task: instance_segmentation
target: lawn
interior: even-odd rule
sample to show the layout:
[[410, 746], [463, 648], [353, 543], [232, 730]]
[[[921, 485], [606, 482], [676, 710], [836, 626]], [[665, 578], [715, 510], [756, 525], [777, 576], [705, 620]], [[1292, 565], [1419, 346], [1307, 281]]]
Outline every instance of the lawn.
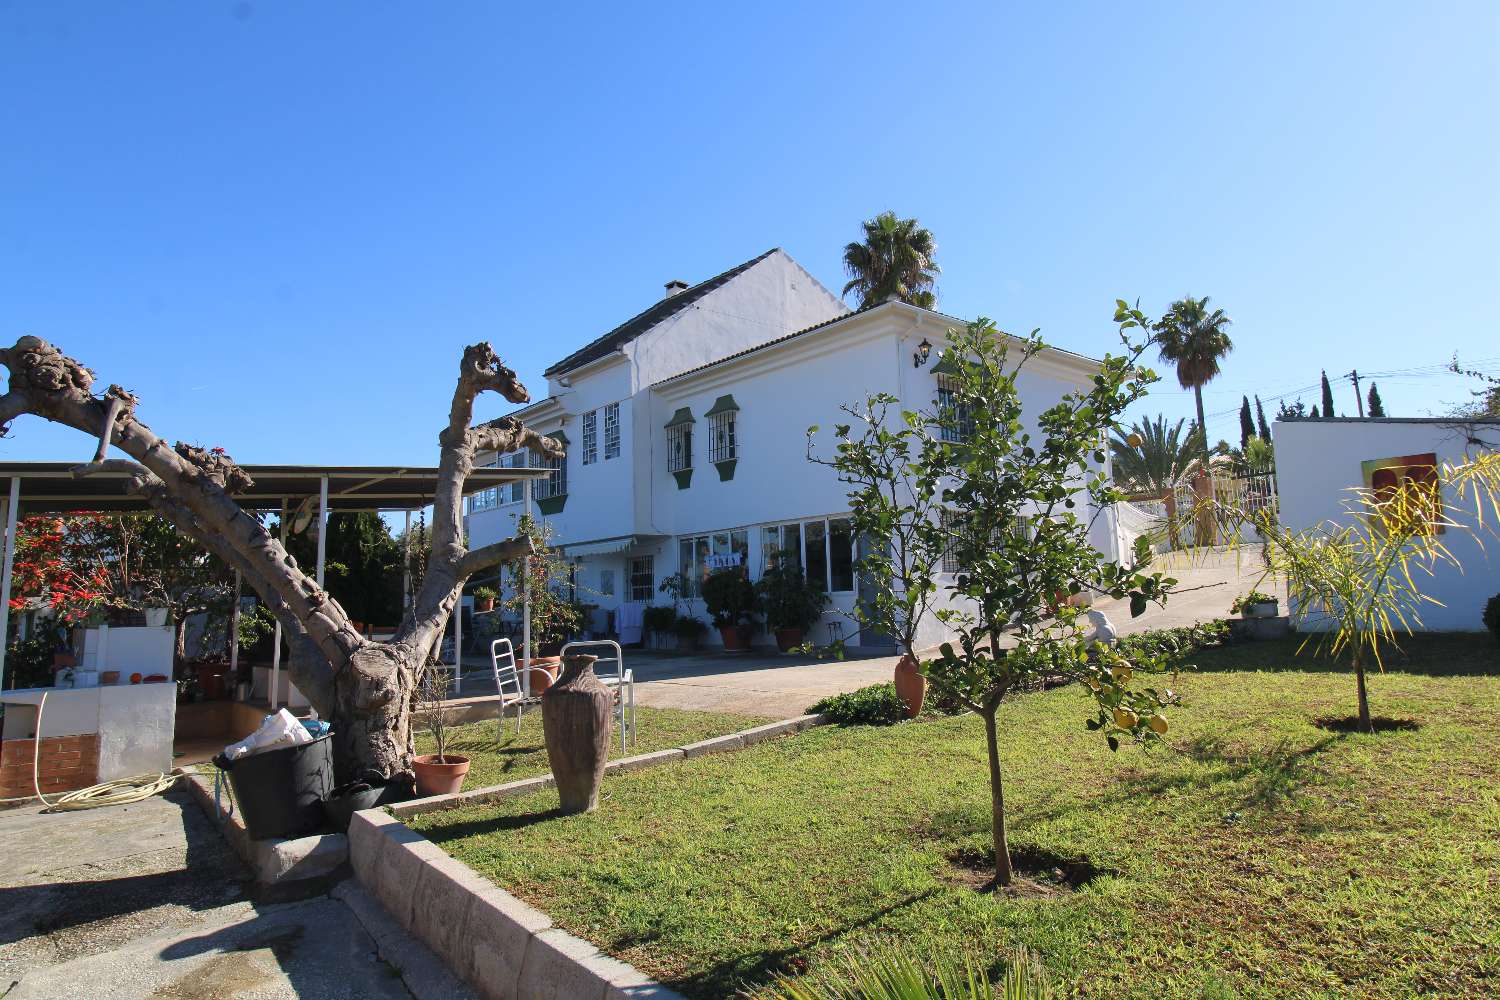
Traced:
[[842, 950], [895, 939], [921, 958], [965, 951], [992, 959], [1019, 942], [1030, 946], [1065, 992], [1089, 997], [1335, 997], [1483, 996], [1500, 993], [1500, 653], [1488, 635], [1411, 639], [1407, 655], [1370, 681], [1374, 713], [1416, 723], [1372, 736], [1342, 734], [1313, 722], [1354, 712], [1353, 677], [1331, 664], [1295, 657], [1296, 643], [1269, 643], [1200, 652], [1176, 686], [1183, 696], [1165, 747], [1110, 751], [1081, 725], [1087, 706], [1076, 687], [1021, 697], [1000, 712], [1015, 853], [1088, 860], [1100, 873], [1075, 891], [1043, 882], [1026, 894], [980, 892], [962, 862], [982, 855], [989, 841], [982, 728], [973, 717], [929, 719], [888, 728], [821, 728], [742, 751], [609, 778], [598, 813], [559, 819], [553, 793], [420, 817], [414, 824], [458, 858], [549, 913], [559, 923], [692, 997], [725, 997], [764, 982], [778, 971], [817, 970]]
[[[469, 790], [548, 773], [549, 769], [543, 736], [540, 710], [533, 709], [524, 714], [518, 737], [513, 716], [504, 720], [503, 735], [498, 735], [495, 721], [452, 727], [449, 736], [449, 752], [470, 756], [471, 764], [465, 786]], [[728, 734], [776, 720], [762, 717], [637, 706], [637, 739], [631, 753], [648, 753]], [[436, 751], [430, 734], [424, 730], [416, 736], [417, 753], [431, 753]], [[618, 732], [612, 737], [611, 754], [619, 756]]]

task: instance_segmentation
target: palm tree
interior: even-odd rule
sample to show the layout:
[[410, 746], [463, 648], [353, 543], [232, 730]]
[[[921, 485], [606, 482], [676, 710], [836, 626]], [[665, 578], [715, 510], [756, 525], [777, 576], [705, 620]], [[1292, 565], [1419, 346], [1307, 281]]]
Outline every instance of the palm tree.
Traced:
[[887, 211], [863, 223], [864, 241], [848, 243], [844, 251], [844, 265], [851, 279], [844, 287], [842, 295], [858, 292], [860, 308], [876, 305], [894, 295], [911, 304], [931, 309], [936, 305], [935, 280], [941, 269], [934, 263], [935, 241], [930, 231], [921, 227], [916, 219], [899, 219], [894, 212]]
[[1202, 431], [1196, 424], [1184, 435], [1185, 417], [1169, 428], [1164, 417], [1159, 415], [1155, 419], [1133, 424], [1127, 436], [1112, 435], [1110, 443], [1114, 478], [1117, 484], [1128, 491], [1161, 498], [1165, 506], [1169, 539], [1172, 548], [1180, 547], [1176, 513], [1176, 492], [1179, 486], [1189, 481], [1200, 467], [1205, 449]]
[[1194, 390], [1199, 428], [1206, 427], [1202, 388], [1220, 373], [1220, 360], [1232, 350], [1232, 343], [1225, 330], [1232, 323], [1222, 309], [1209, 311], [1209, 296], [1198, 300], [1189, 296], [1173, 303], [1166, 314], [1154, 327], [1154, 338], [1159, 347], [1162, 360], [1175, 364], [1181, 388]]

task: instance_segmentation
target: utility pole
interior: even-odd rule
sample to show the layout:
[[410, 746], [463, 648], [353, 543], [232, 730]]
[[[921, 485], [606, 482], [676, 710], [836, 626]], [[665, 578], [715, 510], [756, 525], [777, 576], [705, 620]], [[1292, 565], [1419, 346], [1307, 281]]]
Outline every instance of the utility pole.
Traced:
[[1364, 400], [1360, 393], [1358, 370], [1351, 370], [1348, 376], [1352, 378], [1357, 401], [1359, 416], [1362, 420], [1365, 416], [1364, 407]]

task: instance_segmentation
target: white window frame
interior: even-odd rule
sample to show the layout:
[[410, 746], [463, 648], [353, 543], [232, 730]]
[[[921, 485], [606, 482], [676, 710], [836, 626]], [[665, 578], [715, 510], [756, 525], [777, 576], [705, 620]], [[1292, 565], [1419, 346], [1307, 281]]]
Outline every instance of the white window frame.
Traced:
[[581, 441], [582, 465], [588, 465], [595, 464], [598, 460], [598, 410], [592, 410], [582, 414], [581, 425]]
[[709, 555], [723, 555], [737, 550], [736, 541], [743, 547], [745, 559], [741, 566], [749, 573], [749, 528], [734, 528], [691, 536], [679, 536], [678, 543], [679, 570], [688, 581], [689, 597], [696, 598], [701, 595], [701, 579], [707, 575], [698, 554], [699, 544], [706, 546]]
[[[802, 519], [763, 525], [761, 534], [763, 550], [768, 536], [774, 532], [778, 549], [784, 546], [787, 528], [793, 525], [798, 527], [798, 543], [796, 551], [800, 567], [805, 575], [808, 571], [808, 529], [810, 525], [822, 525], [823, 534], [821, 542], [824, 573], [821, 581], [809, 580], [830, 595], [855, 593], [858, 589], [858, 544], [853, 530], [852, 519], [849, 515], [831, 515], [826, 517]], [[840, 521], [850, 522], [850, 548], [851, 586], [847, 589], [832, 590], [833, 578], [833, 524]], [[762, 551], [762, 566], [768, 565], [767, 553]]]
[[[468, 499], [468, 513], [472, 514], [492, 510], [499, 506], [499, 487], [491, 487], [472, 494]], [[484, 468], [493, 468], [499, 466], [499, 459], [495, 458], [479, 467]]]
[[604, 444], [603, 457], [605, 461], [620, 457], [621, 445], [620, 403], [614, 402], [604, 407]]

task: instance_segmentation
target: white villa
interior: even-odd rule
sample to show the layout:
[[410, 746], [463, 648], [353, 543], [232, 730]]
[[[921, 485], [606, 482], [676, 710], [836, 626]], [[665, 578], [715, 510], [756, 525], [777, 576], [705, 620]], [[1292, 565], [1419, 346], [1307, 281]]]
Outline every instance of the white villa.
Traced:
[[[831, 470], [806, 460], [806, 429], [836, 424], [840, 406], [881, 390], [897, 395], [908, 408], [931, 406], [942, 378], [933, 371], [950, 329], [963, 321], [896, 301], [853, 312], [781, 249], [774, 249], [697, 285], [668, 281], [663, 299], [547, 368], [548, 396], [513, 413], [533, 429], [566, 442], [567, 458], [553, 463], [553, 476], [534, 485], [535, 515], [551, 526], [554, 541], [575, 566], [580, 598], [599, 607], [593, 631], [612, 631], [614, 623], [638, 623], [640, 607], [671, 602], [657, 587], [679, 569], [696, 582], [717, 566], [745, 565], [754, 580], [779, 546], [798, 552], [809, 579], [825, 586], [832, 600], [812, 640], [856, 636], [852, 612], [861, 592], [845, 487]], [[1098, 362], [1051, 348], [1028, 364], [1020, 385], [1027, 413], [1039, 412], [1067, 391], [1090, 384]], [[524, 506], [522, 483], [475, 494], [466, 517], [472, 545], [511, 535]], [[1095, 521], [1096, 545], [1113, 556], [1122, 550], [1114, 517], [1108, 512]], [[505, 467], [544, 464], [521, 453], [480, 458]]]

